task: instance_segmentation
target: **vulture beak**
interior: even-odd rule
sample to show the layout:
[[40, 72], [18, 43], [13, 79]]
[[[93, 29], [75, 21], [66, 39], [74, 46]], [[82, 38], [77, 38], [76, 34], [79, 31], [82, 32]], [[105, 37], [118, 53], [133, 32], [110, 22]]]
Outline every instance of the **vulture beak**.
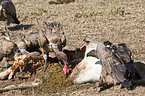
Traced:
[[[69, 66], [67, 61], [67, 57], [65, 53], [60, 51], [56, 51], [58, 52], [54, 52], [56, 57], [58, 58], [58, 60], [63, 62], [64, 63], [63, 72], [65, 77], [67, 77], [67, 76], [69, 73]], [[60, 64], [61, 66], [63, 65], [61, 64]], [[59, 61], [59, 63], [60, 63], [60, 62]]]
[[65, 77], [67, 77], [69, 73], [69, 67], [65, 64], [63, 69], [63, 73]]
[[69, 66], [66, 58], [65, 61], [63, 58], [62, 61], [64, 63], [63, 72], [64, 76], [67, 77], [69, 73]]

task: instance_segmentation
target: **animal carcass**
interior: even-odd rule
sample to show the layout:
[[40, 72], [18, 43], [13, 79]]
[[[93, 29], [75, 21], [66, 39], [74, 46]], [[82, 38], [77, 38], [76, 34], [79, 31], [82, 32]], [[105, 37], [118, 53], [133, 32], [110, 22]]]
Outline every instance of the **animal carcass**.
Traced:
[[[16, 55], [15, 60], [12, 66], [6, 70], [0, 73], [0, 79], [6, 79], [8, 76], [8, 79], [13, 79], [14, 76], [18, 67], [23, 67], [22, 71], [24, 71], [24, 68], [27, 72], [27, 68], [29, 61], [31, 61], [32, 59], [31, 73], [32, 76], [33, 72], [37, 73], [36, 72], [36, 68], [41, 65], [44, 64], [44, 58], [41, 56], [30, 56], [26, 54], [22, 55], [21, 55], [17, 57]], [[35, 64], [34, 64], [33, 60], [34, 61], [36, 60], [40, 61], [39, 62]]]

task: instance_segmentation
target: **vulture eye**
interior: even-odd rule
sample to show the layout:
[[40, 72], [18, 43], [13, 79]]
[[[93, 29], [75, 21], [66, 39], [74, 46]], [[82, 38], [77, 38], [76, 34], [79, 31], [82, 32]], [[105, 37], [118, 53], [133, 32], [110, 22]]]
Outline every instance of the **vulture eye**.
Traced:
[[104, 44], [105, 46], [110, 45], [111, 47], [112, 43], [109, 41], [105, 41]]

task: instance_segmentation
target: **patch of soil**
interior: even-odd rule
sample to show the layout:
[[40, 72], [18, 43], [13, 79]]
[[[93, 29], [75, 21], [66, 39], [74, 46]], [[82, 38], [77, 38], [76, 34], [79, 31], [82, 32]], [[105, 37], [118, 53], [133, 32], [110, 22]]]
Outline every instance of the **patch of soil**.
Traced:
[[48, 93], [55, 93], [59, 91], [65, 90], [66, 88], [67, 87], [72, 85], [72, 83], [67, 79], [69, 78], [65, 78], [63, 74], [63, 68], [57, 63], [51, 63], [48, 67], [45, 73], [44, 71], [43, 71], [39, 73], [37, 73], [37, 76], [42, 76], [43, 82], [44, 83], [35, 89], [39, 90], [40, 94], [41, 92]]
[[[43, 66], [37, 69], [36, 74], [34, 74], [28, 79], [23, 79], [19, 77], [23, 75], [21, 74], [28, 74], [28, 72], [26, 73], [22, 72], [24, 73], [17, 72], [16, 75], [16, 79], [14, 81], [10, 80], [6, 80], [0, 81], [1, 88], [3, 88], [9, 85], [17, 84], [25, 82], [30, 82], [37, 78], [41, 79], [42, 81], [43, 79], [43, 83], [39, 86], [33, 89], [36, 90], [37, 90], [38, 94], [46, 93], [49, 94], [58, 92], [62, 91], [66, 89], [66, 87], [71, 86], [72, 84], [63, 74], [63, 67], [61, 66], [57, 63], [48, 63], [47, 62], [48, 66], [45, 72], [44, 71]], [[25, 91], [25, 95], [29, 95], [27, 93], [31, 92], [32, 89], [30, 88], [31, 89], [26, 89]]]

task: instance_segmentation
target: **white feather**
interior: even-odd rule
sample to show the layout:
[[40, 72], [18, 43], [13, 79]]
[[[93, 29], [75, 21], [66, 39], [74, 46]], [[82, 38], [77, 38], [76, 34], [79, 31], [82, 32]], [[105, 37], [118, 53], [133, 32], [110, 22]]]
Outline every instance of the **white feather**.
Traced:
[[98, 59], [94, 57], [88, 56], [90, 57], [87, 57], [87, 53], [88, 53], [93, 50], [96, 50], [97, 46], [97, 44], [95, 43], [89, 43], [86, 48], [85, 56], [83, 60], [76, 66], [70, 77], [70, 79], [71, 79], [73, 83], [77, 83], [81, 84], [79, 83], [92, 82], [96, 82], [100, 80], [102, 69], [101, 61]]
[[82, 69], [81, 70], [76, 72], [78, 72], [78, 74], [74, 80], [73, 79], [73, 83], [80, 83], [78, 84], [88, 82], [94, 82], [99, 81], [101, 76], [102, 66], [100, 60], [94, 57], [86, 57], [86, 58], [82, 60], [82, 62], [76, 67], [78, 68], [74, 70]]

